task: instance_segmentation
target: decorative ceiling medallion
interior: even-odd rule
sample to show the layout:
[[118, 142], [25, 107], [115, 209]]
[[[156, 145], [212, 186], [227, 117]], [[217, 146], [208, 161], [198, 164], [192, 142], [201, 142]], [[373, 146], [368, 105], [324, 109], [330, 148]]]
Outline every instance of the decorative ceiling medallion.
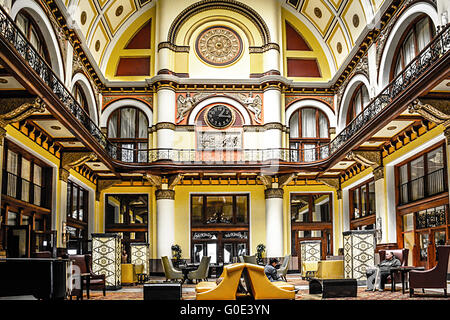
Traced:
[[228, 65], [236, 61], [241, 55], [243, 47], [241, 38], [235, 31], [230, 28], [223, 26], [214, 26], [204, 30], [197, 38], [195, 46], [197, 55], [206, 63], [216, 66], [223, 66]]
[[354, 15], [352, 21], [353, 19], [353, 24], [356, 29], [359, 25], [359, 16], [356, 14]]

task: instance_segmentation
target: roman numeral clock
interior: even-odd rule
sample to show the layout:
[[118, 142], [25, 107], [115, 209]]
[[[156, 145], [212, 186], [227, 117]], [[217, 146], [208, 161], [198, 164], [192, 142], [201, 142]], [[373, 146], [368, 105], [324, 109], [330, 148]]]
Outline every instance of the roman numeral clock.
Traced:
[[208, 109], [205, 115], [205, 122], [210, 126], [217, 129], [223, 129], [233, 124], [235, 120], [235, 115], [234, 111], [230, 108], [224, 105], [214, 105]]

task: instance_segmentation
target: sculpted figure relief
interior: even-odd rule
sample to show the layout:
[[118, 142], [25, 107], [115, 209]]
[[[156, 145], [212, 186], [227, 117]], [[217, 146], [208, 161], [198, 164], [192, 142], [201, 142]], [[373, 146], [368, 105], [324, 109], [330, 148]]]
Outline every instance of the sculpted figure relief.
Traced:
[[243, 94], [239, 94], [240, 99], [245, 106], [253, 113], [254, 113], [254, 119], [257, 123], [261, 123], [262, 100], [259, 95], [253, 96], [254, 95], [250, 92], [248, 96], [247, 96]]

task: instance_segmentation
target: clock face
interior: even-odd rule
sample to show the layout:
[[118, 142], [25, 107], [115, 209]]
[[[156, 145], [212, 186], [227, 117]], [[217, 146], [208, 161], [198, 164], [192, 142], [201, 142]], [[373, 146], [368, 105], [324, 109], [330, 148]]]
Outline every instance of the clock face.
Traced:
[[215, 105], [208, 110], [205, 116], [205, 119], [208, 124], [213, 127], [216, 128], [222, 129], [227, 127], [233, 123], [235, 118], [234, 112], [228, 107], [224, 105]]

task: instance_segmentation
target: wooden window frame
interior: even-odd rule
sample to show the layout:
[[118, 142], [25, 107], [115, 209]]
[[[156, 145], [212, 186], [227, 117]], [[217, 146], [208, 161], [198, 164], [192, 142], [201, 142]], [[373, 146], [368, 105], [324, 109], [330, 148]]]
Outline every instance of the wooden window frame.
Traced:
[[[401, 209], [410, 207], [412, 204], [420, 202], [428, 198], [433, 198], [443, 193], [448, 192], [448, 184], [447, 161], [447, 152], [444, 140], [438, 143], [423, 150], [417, 154], [401, 162], [395, 166], [395, 179], [396, 201], [396, 206]], [[408, 174], [407, 182], [411, 182], [411, 162], [421, 157], [423, 158], [424, 164], [424, 197], [419, 199], [414, 200], [410, 200], [410, 190], [408, 187], [408, 202], [401, 204], [400, 201], [400, 194], [399, 190], [400, 186], [400, 167], [407, 165], [407, 176]], [[443, 171], [444, 175], [443, 179], [444, 187], [444, 191], [438, 194], [428, 195], [428, 182], [426, 178], [429, 173], [428, 171], [427, 154], [439, 148], [442, 148], [443, 156], [443, 165], [444, 163]]]
[[[304, 150], [304, 145], [309, 144], [314, 144], [317, 149], [322, 145], [327, 144], [330, 140], [329, 130], [330, 126], [330, 121], [326, 114], [321, 110], [315, 107], [311, 107], [307, 106], [309, 107], [300, 108], [292, 113], [289, 122], [290, 125], [291, 118], [296, 114], [298, 114], [298, 138], [289, 138], [289, 145], [290, 143], [289, 149], [291, 149], [291, 144], [298, 143], [298, 149], [299, 154], [298, 158], [300, 161], [304, 159], [304, 154], [302, 154], [302, 150]], [[302, 109], [315, 109], [315, 119], [316, 133], [316, 137], [302, 137]], [[327, 121], [327, 126], [328, 138], [320, 138], [320, 124], [319, 120], [320, 118], [320, 114], [324, 114], [323, 115]], [[320, 156], [316, 154], [315, 156], [317, 160]]]
[[412, 31], [413, 35], [415, 50], [415, 57], [421, 52], [418, 51], [417, 32], [416, 27], [419, 22], [423, 19], [428, 19], [431, 37], [430, 40], [431, 41], [435, 34], [434, 25], [432, 20], [428, 15], [422, 14], [414, 19], [409, 25], [404, 32], [399, 40], [396, 48], [394, 54], [395, 59], [392, 64], [390, 72], [390, 82], [395, 78], [395, 70], [399, 59], [401, 59], [401, 69], [404, 70], [407, 65], [405, 65], [403, 47], [404, 47], [404, 43], [411, 31]]

